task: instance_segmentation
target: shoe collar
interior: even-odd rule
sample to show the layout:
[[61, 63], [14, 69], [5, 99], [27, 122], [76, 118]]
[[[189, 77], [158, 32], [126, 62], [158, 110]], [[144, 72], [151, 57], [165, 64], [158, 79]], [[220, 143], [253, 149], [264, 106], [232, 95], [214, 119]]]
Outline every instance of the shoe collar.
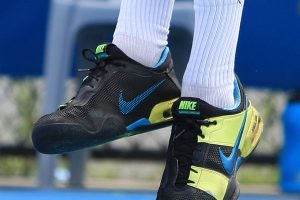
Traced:
[[233, 107], [231, 108], [219, 108], [212, 105], [198, 98], [188, 97], [183, 97], [179, 98], [176, 102], [175, 101], [172, 107], [172, 113], [175, 119], [178, 118], [186, 118], [203, 119], [225, 115], [230, 115], [239, 113], [246, 109], [247, 105], [246, 104], [247, 100], [242, 86], [237, 76], [234, 82], [234, 97], [235, 103]]

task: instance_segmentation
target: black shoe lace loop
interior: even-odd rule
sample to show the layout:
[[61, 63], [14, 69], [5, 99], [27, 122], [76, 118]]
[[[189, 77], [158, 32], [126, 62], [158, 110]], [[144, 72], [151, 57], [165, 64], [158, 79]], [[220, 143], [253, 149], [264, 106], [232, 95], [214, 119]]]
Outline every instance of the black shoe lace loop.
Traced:
[[82, 69], [78, 69], [79, 72], [90, 71], [89, 75], [88, 76], [98, 81], [99, 79], [99, 72], [107, 72], [106, 68], [105, 70], [106, 64], [106, 63], [105, 59], [109, 57], [108, 56], [107, 54], [103, 54], [103, 55], [107, 55], [102, 57], [101, 58], [101, 54], [99, 55], [96, 54], [93, 50], [89, 49], [83, 49], [82, 54], [82, 55], [84, 58], [86, 60], [95, 64], [95, 67], [93, 68]]
[[[96, 54], [93, 50], [89, 49], [83, 49], [82, 54], [82, 55], [84, 58], [86, 60], [95, 64], [95, 67], [93, 68], [82, 69], [78, 69], [79, 72], [82, 72], [89, 71], [88, 77], [89, 77], [98, 81], [100, 76], [107, 72], [106, 68], [109, 63], [107, 62], [109, 62], [108, 58], [111, 57], [107, 54], [105, 53]], [[115, 66], [121, 67], [125, 67], [125, 65], [120, 63], [114, 63]]]
[[215, 121], [202, 120], [196, 119], [183, 119], [176, 123], [183, 123], [188, 127], [187, 130], [193, 131], [194, 129], [198, 136], [202, 137], [200, 138], [205, 138], [205, 136], [202, 131], [201, 128], [201, 126], [203, 126], [207, 127], [211, 125], [216, 125], [217, 122]]
[[[174, 156], [178, 159], [178, 166], [179, 164], [178, 174], [176, 182], [176, 186], [182, 187], [189, 183], [195, 183], [188, 179], [189, 173], [191, 169], [193, 154], [194, 149], [197, 143], [197, 136], [200, 136], [201, 138], [205, 138], [205, 136], [201, 129], [201, 125], [207, 127], [212, 125], [216, 125], [217, 123], [216, 121], [212, 121], [195, 119], [181, 119], [175, 121], [174, 124], [177, 128], [176, 132], [177, 132], [178, 137], [175, 138], [174, 143], [174, 147], [173, 152]], [[196, 171], [192, 169], [192, 171]]]

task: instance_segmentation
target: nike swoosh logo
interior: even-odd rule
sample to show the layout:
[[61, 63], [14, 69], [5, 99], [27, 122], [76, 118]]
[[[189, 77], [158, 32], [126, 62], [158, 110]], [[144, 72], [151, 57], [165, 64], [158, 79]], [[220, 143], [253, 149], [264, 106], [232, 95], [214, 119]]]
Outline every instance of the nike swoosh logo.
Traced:
[[124, 100], [123, 93], [122, 89], [120, 92], [119, 99], [119, 107], [121, 111], [122, 114], [126, 115], [133, 111], [138, 105], [142, 102], [158, 88], [165, 80], [162, 81], [154, 85], [147, 90], [140, 94], [130, 101], [128, 101]]
[[[239, 131], [238, 137], [236, 142], [229, 157], [226, 156], [221, 149], [220, 147], [219, 150], [219, 151], [222, 163], [223, 163], [224, 168], [228, 174], [232, 176], [237, 168], [241, 163], [243, 159], [240, 155], [239, 157], [239, 146], [241, 141], [245, 126], [248, 113], [248, 109], [246, 109], [246, 111], [241, 127]], [[247, 104], [246, 107], [248, 107], [248, 102]], [[247, 102], [249, 101], [246, 99]]]

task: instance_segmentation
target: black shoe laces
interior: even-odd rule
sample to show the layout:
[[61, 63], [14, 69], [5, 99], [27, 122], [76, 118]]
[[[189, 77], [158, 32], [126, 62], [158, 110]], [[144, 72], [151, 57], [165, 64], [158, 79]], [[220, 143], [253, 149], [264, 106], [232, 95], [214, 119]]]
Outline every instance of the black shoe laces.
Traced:
[[[108, 72], [106, 68], [110, 64], [111, 59], [108, 59], [110, 56], [106, 54], [96, 54], [93, 50], [89, 49], [83, 49], [82, 51], [82, 55], [84, 59], [90, 62], [94, 63], [95, 67], [91, 68], [78, 69], [78, 72], [87, 72], [88, 70], [89, 74], [83, 79], [83, 81], [82, 85], [87, 85], [93, 88], [95, 87], [95, 83], [99, 82], [104, 75]], [[67, 102], [66, 103], [59, 106], [59, 110], [61, 110], [67, 107], [76, 97], [78, 93], [77, 91], [77, 94], [73, 97]], [[125, 65], [120, 63], [114, 63], [113, 65], [121, 67], [125, 67]]]
[[[195, 183], [188, 179], [190, 170], [193, 170], [191, 168], [194, 150], [197, 143], [197, 136], [200, 136], [202, 138], [206, 138], [201, 129], [201, 126], [205, 126], [207, 127], [211, 125], [215, 125], [218, 123], [215, 121], [202, 120], [194, 119], [182, 119], [174, 121], [175, 129], [175, 136], [173, 150], [173, 155], [177, 158], [178, 162], [178, 174], [176, 182], [176, 186], [182, 187], [189, 183]], [[194, 170], [196, 173], [198, 172]]]

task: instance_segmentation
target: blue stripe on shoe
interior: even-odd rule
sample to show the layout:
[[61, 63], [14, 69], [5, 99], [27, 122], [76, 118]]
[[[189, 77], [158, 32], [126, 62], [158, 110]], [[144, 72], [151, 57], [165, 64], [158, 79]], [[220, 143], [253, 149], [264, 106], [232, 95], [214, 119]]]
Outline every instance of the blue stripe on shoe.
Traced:
[[130, 101], [126, 101], [123, 96], [123, 92], [121, 89], [119, 96], [119, 107], [122, 114], [126, 115], [133, 111], [136, 107], [152, 94], [163, 82], [164, 84], [165, 79], [160, 82], [154, 85], [147, 90], [145, 91], [141, 94], [137, 96], [133, 99]]
[[159, 61], [155, 66], [154, 68], [156, 68], [163, 64], [167, 58], [170, 50], [169, 47], [166, 47], [163, 52], [161, 57]]
[[235, 79], [234, 84], [234, 89], [233, 93], [234, 99], [234, 106], [230, 108], [224, 108], [224, 110], [232, 110], [238, 108], [238, 107], [241, 103], [242, 99], [241, 98], [241, 93], [237, 79]]
[[142, 126], [152, 125], [151, 124], [149, 120], [145, 118], [142, 118], [133, 123], [128, 126], [127, 125], [127, 130], [130, 131], [131, 131]]
[[239, 148], [240, 144], [244, 131], [248, 114], [248, 100], [246, 97], [247, 106], [246, 104], [246, 109], [243, 121], [240, 129], [238, 135], [237, 139], [231, 153], [229, 157], [226, 156], [223, 152], [221, 148], [219, 148], [220, 157], [224, 168], [229, 175], [233, 176], [236, 171], [241, 164], [242, 160], [240, 155], [239, 154]]

